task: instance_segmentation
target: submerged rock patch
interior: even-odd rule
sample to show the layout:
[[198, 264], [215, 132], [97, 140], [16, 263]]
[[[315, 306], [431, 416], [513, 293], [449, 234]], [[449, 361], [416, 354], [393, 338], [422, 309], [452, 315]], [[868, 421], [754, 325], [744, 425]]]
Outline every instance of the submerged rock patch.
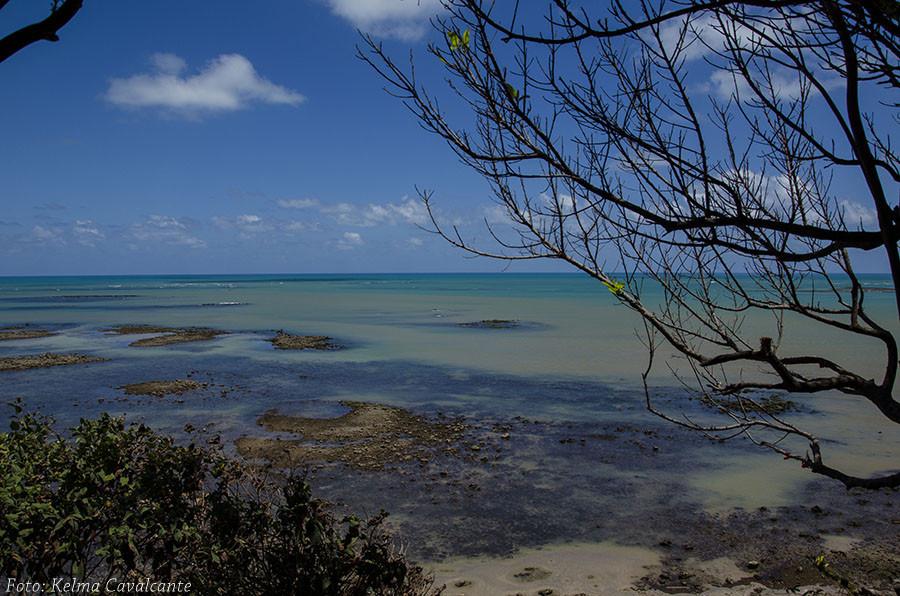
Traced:
[[521, 323], [516, 320], [494, 319], [484, 319], [486, 320], [458, 323], [458, 326], [466, 328], [489, 329], [508, 329], [520, 327]]
[[21, 327], [12, 327], [0, 328], [0, 341], [4, 341], [30, 339], [43, 338], [57, 335], [57, 333], [44, 329], [23, 326]]
[[312, 463], [342, 463], [361, 469], [380, 469], [389, 464], [416, 461], [423, 464], [439, 454], [459, 452], [455, 445], [467, 427], [459, 420], [434, 421], [396, 407], [364, 402], [345, 401], [340, 403], [351, 410], [336, 418], [312, 418], [284, 415], [272, 410], [259, 418], [258, 424], [270, 432], [283, 432], [297, 435], [297, 439], [242, 437], [236, 441], [237, 450], [244, 458], [265, 460], [278, 467], [290, 467]]
[[296, 335], [287, 333], [280, 329], [274, 337], [269, 340], [276, 349], [287, 350], [333, 350], [341, 348], [337, 344], [333, 343], [332, 338], [328, 336], [310, 335]]
[[180, 379], [178, 380], [159, 380], [130, 384], [119, 387], [125, 393], [129, 395], [146, 395], [158, 397], [163, 397], [166, 395], [180, 395], [187, 392], [203, 388], [207, 384], [187, 379]]
[[105, 359], [97, 357], [74, 353], [65, 354], [55, 353], [45, 353], [44, 354], [17, 356], [0, 358], [0, 371], [17, 371], [58, 366], [80, 364], [105, 361]]
[[796, 403], [777, 395], [769, 395], [761, 397], [745, 398], [738, 396], [720, 396], [715, 398], [704, 396], [700, 398], [701, 403], [709, 408], [719, 409], [723, 408], [729, 410], [742, 411], [772, 415], [777, 415], [797, 409]]
[[121, 335], [154, 334], [161, 334], [156, 336], [137, 340], [128, 345], [132, 347], [155, 347], [176, 344], [211, 340], [228, 332], [202, 327], [188, 327], [178, 328], [162, 326], [144, 325], [120, 325], [106, 330], [110, 333]]

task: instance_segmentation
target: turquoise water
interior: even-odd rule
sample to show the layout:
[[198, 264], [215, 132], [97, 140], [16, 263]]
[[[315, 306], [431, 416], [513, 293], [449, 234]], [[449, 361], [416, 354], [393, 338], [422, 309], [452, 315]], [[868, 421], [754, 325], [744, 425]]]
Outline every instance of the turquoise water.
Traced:
[[[633, 334], [640, 323], [638, 317], [619, 305], [602, 285], [580, 274], [438, 274], [434, 275], [185, 276], [0, 278], [0, 322], [6, 324], [35, 323], [73, 326], [75, 336], [96, 326], [118, 323], [154, 323], [170, 325], [203, 325], [250, 332], [284, 328], [296, 332], [332, 335], [355, 347], [328, 359], [360, 361], [405, 359], [443, 366], [460, 366], [514, 374], [563, 374], [633, 384], [645, 366], [645, 352]], [[852, 365], [868, 366], [872, 354], [844, 341], [830, 341], [829, 335], [807, 327], [796, 339], [797, 344], [833, 344]], [[491, 318], [519, 320], [531, 324], [508, 334], [490, 334], [456, 328], [456, 323]], [[897, 318], [892, 316], [893, 300], [890, 292], [872, 292], [866, 295], [869, 310], [889, 324]], [[870, 287], [889, 287], [888, 277], [868, 275], [863, 281]], [[761, 318], [758, 322], [761, 334], [773, 335], [772, 321]], [[659, 294], [650, 284], [644, 292], [652, 304]], [[219, 350], [248, 348], [225, 340]]]
[[[511, 438], [490, 465], [461, 468], [453, 473], [480, 487], [477, 498], [450, 485], [399, 483], [391, 476], [332, 470], [317, 477], [318, 488], [331, 498], [372, 512], [384, 505], [405, 535], [415, 536], [419, 555], [430, 557], [509, 550], [518, 546], [570, 539], [603, 539], [638, 532], [628, 528], [629, 509], [638, 506], [663, 518], [676, 506], [682, 513], [798, 503], [812, 490], [837, 490], [794, 465], [740, 443], [719, 446], [663, 424], [644, 410], [640, 379], [647, 357], [633, 331], [641, 323], [598, 283], [576, 274], [299, 275], [0, 278], [0, 325], [35, 324], [59, 330], [55, 337], [0, 343], [0, 355], [72, 351], [102, 356], [107, 362], [0, 374], [0, 403], [16, 398], [57, 418], [62, 426], [106, 410], [176, 433], [187, 423], [222, 434], [228, 444], [238, 436], [261, 433], [254, 421], [268, 409], [313, 416], [337, 413], [342, 398], [400, 405], [421, 414], [462, 416], [487, 433], [492, 425], [512, 425]], [[793, 421], [816, 430], [833, 462], [865, 474], [897, 468], [900, 434], [865, 403], [849, 396], [821, 394], [799, 399]], [[847, 343], [841, 336], [791, 322], [784, 350], [813, 345], [850, 366], [877, 371], [881, 354], [864, 343]], [[144, 349], [127, 347], [134, 337], [105, 334], [106, 327], [121, 324], [216, 327], [230, 333], [213, 341]], [[153, 379], [182, 378], [190, 374], [211, 384], [201, 396], [182, 399], [125, 398], [119, 386]], [[275, 351], [266, 340], [277, 330], [331, 336], [346, 349], [324, 352]], [[700, 411], [660, 365], [652, 376], [655, 394], [662, 405], [694, 415]], [[896, 320], [891, 292], [867, 293], [869, 311], [889, 325]], [[497, 330], [462, 327], [459, 323], [506, 318], [520, 322], [518, 328]], [[746, 322], [756, 335], [772, 335], [772, 321], [762, 318]], [[605, 521], [587, 533], [580, 520], [595, 513], [605, 507]], [[480, 532], [465, 532], [460, 520], [497, 530], [489, 540]], [[866, 276], [863, 283], [878, 290], [891, 287], [885, 276]], [[664, 353], [665, 362], [677, 368], [680, 361]], [[648, 302], [660, 299], [648, 285]]]

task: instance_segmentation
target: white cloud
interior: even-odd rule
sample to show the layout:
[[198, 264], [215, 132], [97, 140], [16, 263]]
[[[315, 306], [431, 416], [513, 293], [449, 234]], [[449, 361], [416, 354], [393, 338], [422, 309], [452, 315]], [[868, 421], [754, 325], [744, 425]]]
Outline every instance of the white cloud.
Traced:
[[40, 244], [52, 244], [63, 245], [66, 243], [64, 238], [62, 229], [55, 227], [47, 227], [36, 225], [32, 229], [30, 239]]
[[232, 217], [214, 216], [211, 221], [218, 229], [236, 231], [241, 239], [247, 239], [255, 237], [259, 234], [280, 232], [293, 233], [304, 231], [314, 231], [318, 229], [318, 223], [297, 220], [281, 221], [269, 219], [253, 214], [244, 214]]
[[[795, 100], [800, 98], [802, 93], [801, 77], [793, 71], [781, 70], [772, 70], [770, 79], [764, 79], [760, 77], [754, 77], [754, 82], [766, 96], [773, 94], [778, 98], [784, 100]], [[719, 96], [726, 99], [731, 97], [735, 93], [744, 100], [755, 98], [755, 93], [745, 78], [725, 70], [715, 70], [710, 77], [710, 88]], [[821, 81], [827, 88], [833, 88], [842, 84], [838, 79]], [[809, 89], [809, 96], [816, 96], [819, 92], [814, 89]]]
[[351, 250], [363, 244], [362, 236], [358, 233], [354, 232], [345, 232], [337, 244], [337, 247], [341, 250]]
[[320, 211], [331, 216], [340, 224], [361, 227], [370, 227], [382, 224], [394, 224], [401, 222], [416, 225], [425, 225], [429, 220], [428, 212], [423, 203], [413, 199], [407, 199], [399, 203], [392, 203], [360, 205], [345, 202], [332, 205], [324, 206]]
[[268, 232], [273, 230], [274, 226], [258, 215], [252, 214], [243, 214], [231, 218], [220, 216], [213, 217], [213, 222], [216, 227], [227, 230], [234, 229], [238, 231], [241, 238], [248, 238], [260, 233]]
[[170, 216], [152, 215], [144, 222], [133, 224], [130, 229], [130, 236], [138, 241], [180, 246], [186, 246], [190, 248], [205, 248], [206, 242], [192, 235], [188, 224], [184, 221]]
[[843, 220], [848, 228], [863, 228], [867, 226], [871, 226], [877, 223], [877, 213], [872, 209], [851, 201], [844, 200], [840, 202], [840, 207], [843, 213]]
[[771, 39], [777, 39], [781, 37], [778, 31], [770, 26], [759, 24], [752, 29], [744, 24], [723, 17], [722, 20], [710, 10], [698, 16], [690, 16], [685, 30], [685, 19], [678, 19], [667, 22], [660, 29], [660, 41], [669, 54], [673, 55], [681, 39], [681, 35], [684, 30], [684, 36], [679, 57], [687, 62], [696, 61], [716, 53], [727, 53], [732, 46], [748, 50], [771, 46]]
[[411, 41], [419, 39], [425, 34], [429, 18], [438, 13], [442, 7], [440, 0], [327, 0], [333, 13], [345, 19], [358, 29], [377, 35]]
[[[698, 17], [692, 17], [686, 29], [684, 42], [679, 55], [686, 63], [710, 57], [715, 53], [729, 55], [733, 46], [745, 50], [744, 58], [761, 66], [765, 62], [771, 75], [771, 80], [767, 80], [762, 74], [752, 69], [754, 82], [764, 92], [785, 100], [797, 100], [801, 95], [801, 76], [795, 71], [761, 59], [755, 60], [752, 56], [757, 53], [763, 55], [772, 48], [773, 41], [790, 46], [792, 40], [789, 34], [769, 25], [759, 24], [753, 29], [743, 24], [727, 20], [720, 21], [713, 13], [707, 12]], [[724, 99], [730, 98], [735, 92], [745, 100], [755, 96], [751, 87], [741, 75], [734, 76], [730, 71], [714, 68], [708, 83], [708, 89]], [[669, 54], [674, 54], [684, 27], [685, 20], [676, 20], [663, 25], [660, 30], [660, 41]], [[841, 86], [843, 82], [838, 78], [828, 78], [820, 75], [819, 80], [828, 89]], [[813, 88], [809, 90], [811, 98], [819, 93]], [[802, 30], [804, 26], [797, 24], [797, 30]]]
[[541, 193], [541, 198], [544, 203], [551, 213], [554, 213], [558, 205], [563, 215], [571, 214], [575, 211], [576, 206], [579, 202], [571, 195], [564, 193], [559, 193], [554, 196], [552, 196], [546, 193]]
[[319, 229], [319, 226], [317, 222], [307, 222], [296, 220], [286, 222], [283, 226], [283, 229], [288, 232], [315, 231]]
[[185, 61], [177, 55], [169, 53], [156, 53], [151, 56], [150, 61], [158, 72], [166, 74], [177, 75], [186, 69], [187, 65]]
[[668, 53], [673, 54], [677, 48], [683, 31], [685, 36], [681, 47], [680, 57], [686, 61], [691, 61], [703, 58], [708, 55], [714, 50], [720, 51], [724, 49], [725, 38], [719, 28], [717, 19], [710, 13], [706, 13], [697, 18], [693, 18], [686, 28], [684, 20], [669, 21], [660, 28], [660, 41]]
[[277, 201], [278, 207], [289, 209], [305, 209], [315, 207], [319, 205], [319, 201], [317, 199], [307, 198], [301, 199], [281, 199]]
[[207, 112], [223, 112], [241, 109], [255, 102], [296, 106], [304, 100], [303, 96], [295, 91], [275, 84], [259, 75], [250, 61], [239, 54], [223, 54], [208, 63], [204, 68], [194, 75], [184, 75], [186, 64], [180, 57], [172, 54], [155, 54], [151, 59], [153, 66], [152, 72], [124, 78], [111, 79], [106, 95], [107, 100], [120, 107], [144, 108], [158, 108], [188, 115], [195, 115]]
[[72, 232], [77, 242], [83, 245], [93, 247], [97, 242], [105, 239], [105, 235], [92, 220], [76, 220], [72, 227]]
[[413, 247], [421, 247], [424, 243], [422, 239], [417, 237], [412, 237], [408, 239], [408, 244]]
[[[518, 225], [519, 221], [513, 218], [509, 211], [505, 206], [496, 204], [483, 208], [483, 220], [489, 225]], [[531, 213], [522, 213], [527, 221], [531, 221]]]

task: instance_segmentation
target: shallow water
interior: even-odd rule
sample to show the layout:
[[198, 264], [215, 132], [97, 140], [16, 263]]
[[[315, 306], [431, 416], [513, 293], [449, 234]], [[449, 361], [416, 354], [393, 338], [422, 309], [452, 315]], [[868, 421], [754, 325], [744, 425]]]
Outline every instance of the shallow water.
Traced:
[[[106, 410], [176, 433], [187, 424], [221, 434], [228, 443], [244, 434], [264, 436], [255, 419], [268, 410], [311, 416], [334, 416], [345, 399], [388, 403], [430, 415], [461, 416], [472, 425], [473, 440], [484, 441], [487, 462], [431, 462], [398, 475], [330, 468], [318, 471], [313, 482], [324, 495], [358, 510], [386, 508], [415, 555], [426, 558], [510, 552], [517, 548], [571, 540], [646, 544], [675, 521], [689, 522], [707, 513], [745, 508], [789, 506], [807, 499], [811, 487], [837, 501], [843, 498], [836, 484], [815, 479], [795, 465], [741, 443], [717, 445], [662, 423], [644, 410], [639, 375], [646, 365], [645, 352], [632, 331], [639, 320], [615, 302], [604, 287], [579, 275], [470, 275], [234, 276], [0, 278], [0, 326], [29, 323], [60, 330], [54, 337], [0, 343], [0, 356], [72, 350], [108, 358], [108, 362], [1, 374], [0, 402], [21, 396], [27, 404], [53, 415], [64, 426]], [[863, 474], [898, 468], [900, 431], [855, 397], [822, 394], [797, 400], [801, 410], [788, 416], [818, 433], [832, 462]], [[116, 323], [214, 327], [231, 332], [213, 341], [156, 348], [127, 347], [135, 338], [102, 332]], [[211, 386], [180, 398], [125, 397], [118, 386], [148, 380], [190, 376]], [[814, 342], [851, 367], [875, 366], [879, 355], [824, 333], [799, 327], [794, 345]], [[323, 352], [275, 351], [266, 340], [277, 330], [331, 336], [346, 349]], [[653, 380], [660, 403], [692, 415], [703, 415], [702, 406], [684, 396], [662, 369]], [[892, 294], [876, 292], [867, 296], [870, 310], [885, 321], [892, 321]], [[484, 319], [513, 319], [523, 323], [515, 329], [469, 329], [458, 324]], [[755, 319], [747, 324], [765, 335], [770, 322]], [[510, 440], [499, 440], [495, 425], [509, 426]], [[864, 283], [882, 286], [887, 280], [872, 275]]]

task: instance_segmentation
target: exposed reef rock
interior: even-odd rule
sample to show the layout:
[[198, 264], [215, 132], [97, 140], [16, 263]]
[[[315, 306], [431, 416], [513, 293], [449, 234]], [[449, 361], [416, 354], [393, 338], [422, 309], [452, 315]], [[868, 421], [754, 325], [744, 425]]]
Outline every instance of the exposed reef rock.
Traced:
[[57, 333], [43, 329], [23, 326], [11, 327], [0, 328], [0, 341], [20, 340], [29, 339], [43, 338], [57, 335]]
[[275, 336], [269, 340], [276, 349], [287, 350], [333, 350], [341, 348], [333, 342], [331, 337], [314, 335], [295, 335], [279, 330]]
[[459, 450], [454, 447], [466, 429], [466, 425], [458, 420], [434, 421], [395, 407], [371, 403], [346, 401], [341, 404], [351, 409], [347, 413], [335, 418], [311, 418], [283, 415], [271, 410], [258, 419], [258, 424], [270, 432], [283, 432], [297, 435], [297, 439], [242, 437], [236, 441], [237, 450], [244, 458], [265, 460], [278, 467], [290, 467], [312, 463], [342, 463], [361, 469], [382, 469], [386, 464], [413, 461], [425, 462], [441, 453], [455, 453]]
[[97, 357], [74, 353], [63, 354], [57, 353], [43, 353], [45, 354], [17, 356], [0, 358], [0, 371], [17, 371], [58, 366], [89, 363], [105, 361], [105, 359]]
[[107, 332], [122, 335], [151, 334], [161, 334], [156, 336], [137, 340], [128, 345], [132, 347], [155, 347], [176, 344], [211, 340], [228, 332], [208, 328], [194, 327], [175, 328], [171, 327], [147, 325], [123, 325], [109, 328]]
[[458, 326], [467, 328], [488, 329], [508, 329], [520, 327], [520, 322], [516, 320], [492, 319], [487, 319], [485, 320], [459, 323]]
[[177, 380], [157, 380], [125, 385], [119, 388], [129, 395], [146, 395], [158, 397], [163, 397], [166, 395], [180, 395], [187, 392], [203, 388], [206, 384], [191, 380], [183, 379]]
[[703, 396], [700, 400], [705, 406], [716, 409], [723, 409], [776, 415], [798, 409], [794, 402], [777, 395], [769, 395], [760, 397], [720, 396], [715, 397]]

